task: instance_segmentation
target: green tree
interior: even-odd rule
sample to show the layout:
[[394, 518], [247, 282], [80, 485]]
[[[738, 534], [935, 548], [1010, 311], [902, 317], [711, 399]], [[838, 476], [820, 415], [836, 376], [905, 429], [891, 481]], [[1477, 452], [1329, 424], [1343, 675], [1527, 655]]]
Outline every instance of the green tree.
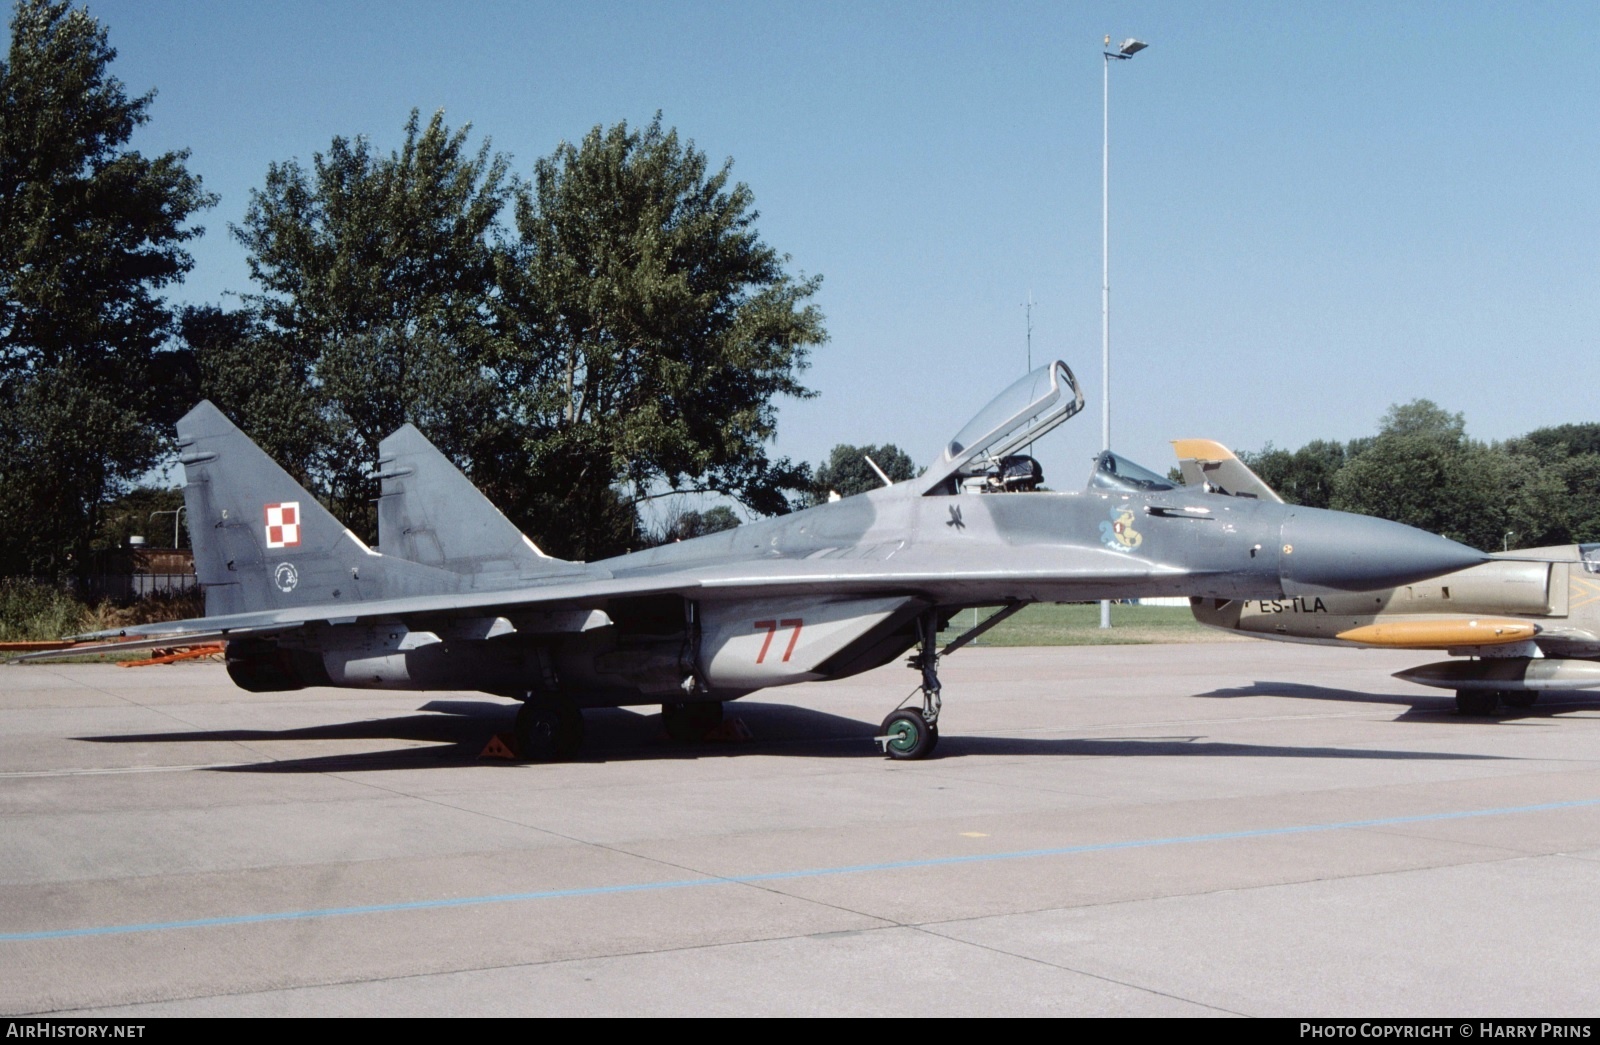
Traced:
[[1378, 433], [1334, 478], [1331, 508], [1377, 515], [1426, 529], [1479, 548], [1498, 549], [1514, 538], [1521, 545], [1560, 540], [1565, 531], [1561, 518], [1550, 507], [1562, 492], [1561, 484], [1537, 458], [1502, 445], [1490, 445], [1467, 438], [1462, 414], [1449, 414], [1426, 399], [1390, 408]]
[[[365, 137], [335, 138], [327, 152], [315, 154], [309, 171], [294, 160], [270, 165], [264, 187], [253, 191], [244, 221], [231, 232], [249, 252], [250, 271], [260, 291], [245, 298], [250, 315], [231, 319], [215, 314], [190, 316], [205, 392], [234, 415], [265, 421], [263, 446], [299, 462], [349, 522], [370, 525], [373, 465], [380, 439], [409, 420], [449, 455], [470, 461], [479, 443], [492, 437], [497, 410], [493, 387], [487, 377], [495, 335], [491, 303], [495, 293], [498, 218], [516, 186], [505, 159], [484, 142], [474, 153], [467, 147], [468, 127], [451, 132], [438, 112], [423, 126], [413, 110], [400, 150], [382, 155]], [[284, 400], [309, 394], [311, 403], [298, 408]]]
[[742, 524], [737, 514], [728, 505], [718, 505], [704, 511], [690, 510], [682, 512], [668, 524], [665, 534], [665, 541], [681, 541], [736, 528]]
[[1531, 456], [1539, 461], [1560, 486], [1560, 491], [1544, 504], [1541, 520], [1558, 519], [1561, 524], [1558, 536], [1536, 542], [1547, 544], [1574, 542], [1588, 543], [1600, 541], [1600, 423], [1562, 425], [1538, 429], [1506, 444], [1514, 452]]
[[809, 303], [821, 279], [796, 278], [784, 270], [788, 260], [759, 239], [751, 189], [730, 179], [731, 161], [712, 171], [704, 154], [661, 125], [659, 114], [646, 128], [596, 127], [578, 144], [565, 143], [535, 165], [533, 184], [520, 192], [514, 212], [519, 239], [505, 261], [499, 306], [504, 336], [495, 370], [508, 426], [490, 455], [475, 462], [492, 496], [550, 552], [587, 559], [623, 551], [636, 540], [635, 499], [681, 492], [718, 492], [766, 515], [789, 510], [789, 494], [804, 487], [806, 472], [785, 459], [769, 460], [766, 448], [776, 429], [775, 398], [813, 394], [798, 381], [810, 348], [825, 341], [821, 312]]
[[1328, 507], [1332, 499], [1334, 478], [1347, 460], [1346, 448], [1337, 441], [1315, 440], [1296, 451], [1277, 449], [1269, 444], [1258, 453], [1240, 452], [1239, 458], [1288, 503], [1321, 508]]
[[1565, 494], [1562, 512], [1567, 526], [1562, 542], [1593, 543], [1600, 542], [1600, 453], [1583, 453], [1566, 458], [1551, 467], [1562, 484]]
[[151, 158], [127, 147], [135, 129], [148, 121], [153, 92], [131, 99], [109, 68], [116, 55], [101, 24], [63, 0], [19, 0], [12, 17], [9, 49], [0, 70], [0, 486], [6, 490], [7, 510], [0, 514], [0, 573], [64, 572], [83, 561], [97, 531], [102, 506], [157, 462], [166, 446], [165, 434], [179, 409], [178, 354], [162, 351], [173, 320], [157, 292], [180, 278], [193, 264], [183, 245], [203, 230], [185, 225], [192, 214], [216, 202], [186, 168], [187, 152], [170, 152]]
[[818, 504], [827, 502], [831, 493], [848, 496], [880, 488], [884, 483], [866, 462], [868, 456], [895, 482], [914, 478], [919, 472], [908, 454], [893, 444], [855, 446], [840, 443], [832, 449], [826, 462], [819, 465], [813, 474], [810, 490], [811, 503]]

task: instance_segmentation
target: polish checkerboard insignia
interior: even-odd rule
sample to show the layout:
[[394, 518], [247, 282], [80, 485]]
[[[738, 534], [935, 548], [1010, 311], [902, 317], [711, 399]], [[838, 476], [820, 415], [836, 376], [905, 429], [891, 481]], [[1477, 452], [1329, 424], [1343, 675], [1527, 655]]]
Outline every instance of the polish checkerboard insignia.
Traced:
[[283, 502], [265, 505], [265, 534], [267, 547], [273, 549], [298, 546], [300, 542], [300, 502]]

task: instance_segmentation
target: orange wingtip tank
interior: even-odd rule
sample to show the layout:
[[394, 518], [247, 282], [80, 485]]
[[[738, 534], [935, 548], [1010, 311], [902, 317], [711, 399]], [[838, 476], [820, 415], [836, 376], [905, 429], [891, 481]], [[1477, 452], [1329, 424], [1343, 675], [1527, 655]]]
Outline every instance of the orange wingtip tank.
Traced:
[[1391, 622], [1367, 625], [1338, 633], [1339, 639], [1371, 646], [1402, 648], [1442, 648], [1507, 644], [1531, 639], [1540, 632], [1537, 624], [1510, 619], [1478, 618], [1466, 619]]

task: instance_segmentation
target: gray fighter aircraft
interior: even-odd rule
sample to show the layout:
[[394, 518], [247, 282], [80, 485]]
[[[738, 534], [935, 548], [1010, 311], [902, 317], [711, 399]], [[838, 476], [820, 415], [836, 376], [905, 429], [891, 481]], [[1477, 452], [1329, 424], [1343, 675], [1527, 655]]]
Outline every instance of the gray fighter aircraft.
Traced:
[[[922, 704], [890, 712], [877, 739], [892, 759], [924, 758], [937, 744], [941, 704], [938, 660], [1029, 603], [1180, 594], [1220, 599], [1293, 597], [1402, 584], [1481, 562], [1483, 554], [1443, 538], [1385, 520], [1211, 494], [1175, 485], [1111, 452], [1101, 454], [1084, 491], [1041, 492], [1038, 464], [1018, 451], [1082, 409], [1083, 397], [1068, 366], [1057, 361], [1018, 380], [961, 429], [922, 476], [868, 493], [700, 538], [587, 564], [547, 557], [494, 508], [414, 427], [406, 426], [380, 444], [379, 546], [369, 549], [208, 402], [177, 423], [197, 575], [205, 590], [206, 617], [88, 636], [146, 648], [224, 640], [228, 673], [238, 685], [255, 693], [327, 686], [409, 690], [471, 689], [523, 700], [515, 732], [518, 753], [529, 760], [568, 757], [581, 746], [584, 707], [660, 704], [669, 734], [699, 737], [721, 720], [723, 703], [767, 687], [851, 676], [913, 651]], [[993, 614], [939, 650], [936, 636], [958, 611], [994, 606]]]

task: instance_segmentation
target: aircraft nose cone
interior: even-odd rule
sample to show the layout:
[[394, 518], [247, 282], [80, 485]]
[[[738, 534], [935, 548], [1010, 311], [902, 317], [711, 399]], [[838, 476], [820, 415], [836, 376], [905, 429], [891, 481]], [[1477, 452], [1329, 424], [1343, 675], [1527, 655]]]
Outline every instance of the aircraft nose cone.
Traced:
[[1437, 535], [1406, 525], [1374, 517], [1318, 509], [1294, 508], [1282, 524], [1281, 578], [1286, 595], [1372, 590], [1390, 588], [1476, 565], [1488, 559], [1484, 553]]

